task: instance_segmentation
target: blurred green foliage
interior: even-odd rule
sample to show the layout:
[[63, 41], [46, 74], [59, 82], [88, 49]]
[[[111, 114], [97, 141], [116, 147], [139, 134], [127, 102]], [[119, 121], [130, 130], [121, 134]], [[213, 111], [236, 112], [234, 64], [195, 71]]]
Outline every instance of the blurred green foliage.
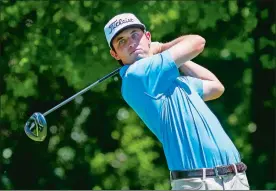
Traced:
[[85, 1], [17, 1], [2, 0], [0, 4], [1, 28], [0, 38], [1, 46], [0, 85], [1, 107], [0, 150], [2, 155], [0, 159], [0, 189], [155, 189], [162, 190], [170, 189], [169, 174], [161, 145], [122, 98], [120, 94], [121, 81], [119, 76], [115, 76], [51, 114], [47, 116], [49, 137], [42, 143], [32, 142], [25, 134], [23, 128], [26, 121], [33, 112], [44, 112], [82, 89], [119, 66], [109, 54], [109, 49], [102, 29], [107, 21], [116, 14], [124, 12], [131, 12], [137, 15], [151, 33], [153, 41], [167, 42], [181, 35], [193, 33], [201, 35], [207, 40], [205, 51], [195, 60], [216, 74], [226, 87], [224, 95], [219, 99], [208, 103], [241, 153], [243, 160], [249, 167], [247, 174], [252, 189], [276, 189], [275, 178], [275, 99], [276, 95], [274, 71], [275, 67], [275, 11], [272, 1], [209, 1], [200, 3], [195, 1]]

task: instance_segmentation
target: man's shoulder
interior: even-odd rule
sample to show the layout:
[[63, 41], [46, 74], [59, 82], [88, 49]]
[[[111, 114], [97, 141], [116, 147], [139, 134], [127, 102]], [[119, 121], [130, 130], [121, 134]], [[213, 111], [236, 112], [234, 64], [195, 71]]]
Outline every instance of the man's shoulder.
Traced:
[[153, 55], [143, 58], [139, 60], [138, 60], [131, 65], [133, 69], [134, 68], [139, 67], [143, 67], [147, 66], [152, 63], [155, 62], [161, 62], [165, 60], [164, 58], [167, 58], [169, 56], [167, 51], [165, 52], [164, 52]]
[[128, 65], [126, 70], [125, 73], [125, 77], [135, 75], [140, 75], [144, 73], [144, 70], [151, 61], [152, 59], [152, 57], [147, 57], [136, 61], [132, 64]]
[[134, 77], [142, 77], [147, 75], [149, 71], [153, 72], [157, 72], [160, 71], [155, 68], [157, 68], [161, 69], [163, 67], [159, 67], [162, 62], [168, 62], [172, 61], [168, 58], [170, 58], [168, 51], [164, 51], [164, 52], [150, 56], [146, 57], [136, 61], [132, 64], [125, 66], [123, 78]]

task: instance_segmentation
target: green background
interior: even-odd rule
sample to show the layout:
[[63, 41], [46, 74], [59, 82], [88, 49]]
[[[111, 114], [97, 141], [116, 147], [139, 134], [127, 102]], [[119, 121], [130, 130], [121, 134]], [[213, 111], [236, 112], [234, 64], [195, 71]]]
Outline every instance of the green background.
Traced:
[[1, 105], [0, 152], [0, 189], [170, 189], [169, 174], [161, 145], [122, 98], [120, 92], [121, 80], [118, 75], [109, 79], [48, 116], [48, 136], [44, 142], [34, 142], [25, 135], [23, 127], [27, 119], [35, 112], [44, 112], [120, 66], [110, 55], [102, 28], [115, 13], [132, 12], [145, 24], [152, 35], [152, 41], [168, 42], [181, 35], [190, 34], [199, 34], [206, 39], [205, 50], [194, 61], [211, 70], [219, 78], [226, 88], [225, 93], [218, 99], [207, 103], [220, 120], [224, 128], [235, 144], [248, 167], [247, 174], [251, 189], [276, 189], [275, 160], [275, 99], [276, 95], [275, 80], [275, 0], [245, 1], [137, 1], [18, 1], [0, 0], [1, 27], [0, 40], [1, 45], [0, 86]]

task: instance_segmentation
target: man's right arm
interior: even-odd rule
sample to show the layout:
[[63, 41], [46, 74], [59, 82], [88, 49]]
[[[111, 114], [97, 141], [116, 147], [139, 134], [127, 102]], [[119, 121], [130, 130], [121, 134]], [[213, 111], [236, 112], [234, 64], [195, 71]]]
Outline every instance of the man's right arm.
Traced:
[[200, 53], [201, 53], [205, 45], [205, 40], [201, 37], [197, 35], [187, 35], [178, 38], [168, 43], [160, 44], [160, 51], [168, 50], [171, 55], [177, 66], [182, 72], [188, 76], [194, 77], [202, 80], [203, 84], [203, 99], [206, 101], [215, 99], [221, 96], [224, 91], [224, 87], [214, 74], [205, 68], [189, 60], [195, 57]]
[[174, 41], [172, 41], [170, 45], [169, 43], [162, 44], [162, 49], [164, 50], [168, 49], [169, 52], [176, 64], [178, 68], [183, 64], [188, 61], [191, 60], [201, 53], [203, 51], [205, 44], [205, 39], [198, 35], [186, 35], [184, 36], [179, 38]]
[[166, 43], [152, 42], [151, 47], [151, 52], [154, 54], [160, 53], [166, 50], [169, 50], [169, 52], [172, 56], [173, 59], [177, 65], [178, 68], [183, 64], [188, 61], [193, 59], [194, 58], [203, 51], [205, 44], [205, 39], [198, 35], [186, 35], [179, 37], [171, 41]]

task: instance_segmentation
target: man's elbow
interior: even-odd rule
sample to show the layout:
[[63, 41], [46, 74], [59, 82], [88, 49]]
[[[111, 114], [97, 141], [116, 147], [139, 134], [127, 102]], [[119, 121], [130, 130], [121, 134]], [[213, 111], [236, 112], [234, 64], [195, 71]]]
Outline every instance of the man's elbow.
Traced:
[[219, 92], [220, 96], [219, 97], [224, 93], [225, 89], [225, 88], [221, 83], [221, 87], [219, 88]]
[[204, 96], [204, 101], [214, 100], [219, 98], [220, 97], [221, 97], [225, 90], [224, 86], [219, 82], [217, 82], [217, 83], [213, 85], [213, 87], [208, 94]]
[[195, 44], [194, 48], [196, 52], [201, 53], [203, 50], [205, 46], [206, 42], [204, 38], [199, 35], [195, 35], [194, 38]]
[[224, 92], [225, 91], [225, 87], [223, 85], [223, 83], [222, 85], [219, 81], [216, 88], [216, 96], [214, 97], [219, 98], [221, 95], [222, 97], [222, 95]]

